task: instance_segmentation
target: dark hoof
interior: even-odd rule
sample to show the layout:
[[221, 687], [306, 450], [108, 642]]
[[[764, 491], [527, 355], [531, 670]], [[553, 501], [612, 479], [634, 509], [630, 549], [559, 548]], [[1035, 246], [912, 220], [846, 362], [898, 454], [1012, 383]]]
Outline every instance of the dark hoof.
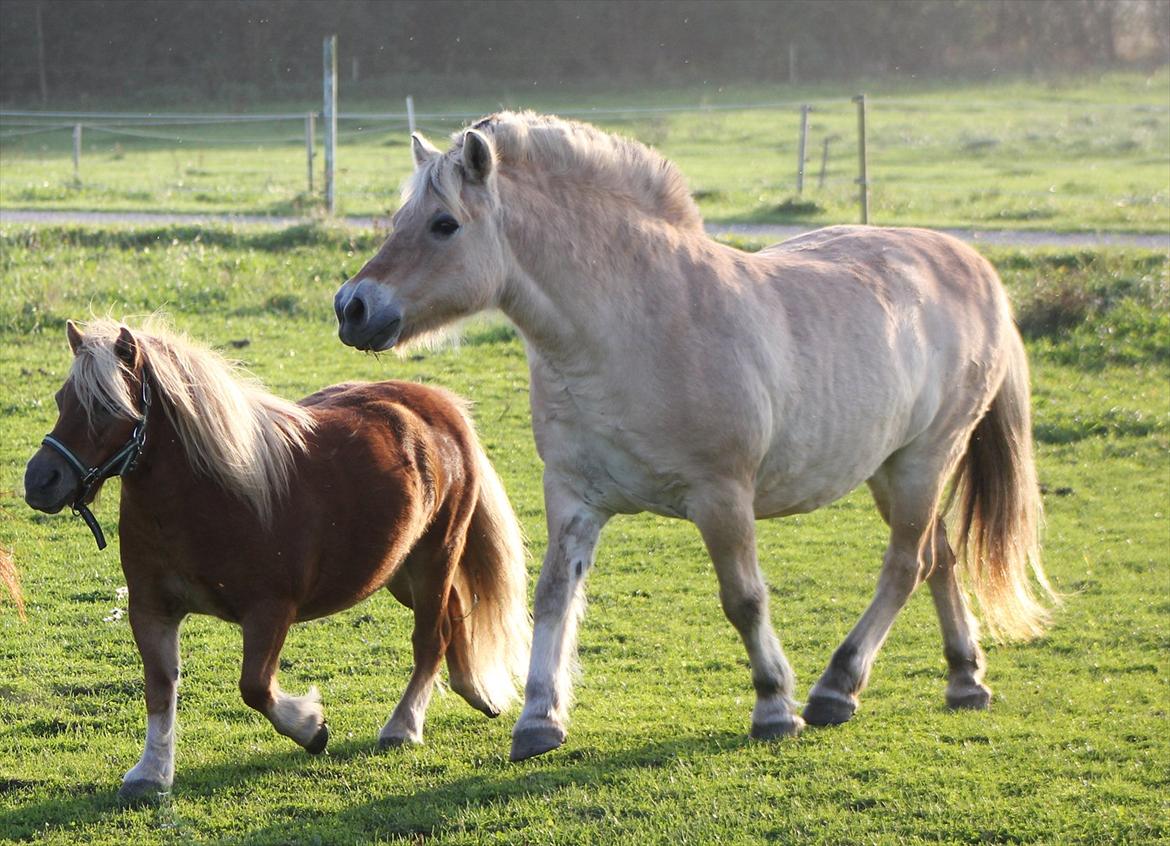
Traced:
[[309, 743], [303, 748], [310, 754], [316, 755], [322, 753], [326, 748], [330, 735], [330, 731], [327, 723], [323, 722], [317, 732]]
[[991, 691], [984, 687], [980, 686], [973, 688], [968, 688], [954, 693], [948, 692], [946, 696], [947, 707], [954, 710], [988, 710], [991, 700]]
[[406, 737], [398, 736], [380, 736], [378, 740], [378, 746], [379, 750], [384, 751], [402, 748], [421, 744], [421, 741], [416, 741]]
[[493, 709], [489, 707], [482, 707], [478, 709], [490, 719], [495, 719], [499, 717], [501, 712], [498, 710]]
[[550, 725], [544, 725], [520, 730], [513, 733], [510, 757], [511, 762], [517, 762], [538, 756], [561, 746], [566, 738], [566, 733], [560, 728]]
[[828, 726], [841, 724], [847, 722], [855, 713], [857, 706], [856, 701], [837, 696], [810, 696], [803, 711], [803, 718], [808, 724], [816, 726]]
[[158, 803], [167, 797], [170, 789], [168, 785], [146, 779], [136, 779], [127, 782], [123, 782], [118, 791], [117, 797], [120, 803], [126, 806]]
[[805, 721], [797, 715], [793, 715], [787, 719], [761, 724], [753, 722], [751, 728], [751, 739], [761, 741], [767, 741], [798, 736], [803, 730], [805, 726]]

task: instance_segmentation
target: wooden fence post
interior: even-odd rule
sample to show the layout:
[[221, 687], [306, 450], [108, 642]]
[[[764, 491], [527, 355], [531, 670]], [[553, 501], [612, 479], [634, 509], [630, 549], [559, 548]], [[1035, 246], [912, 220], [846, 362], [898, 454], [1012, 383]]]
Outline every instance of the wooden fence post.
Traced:
[[862, 224], [869, 224], [869, 187], [867, 169], [866, 124], [866, 98], [864, 94], [859, 94], [853, 98], [853, 102], [857, 104], [858, 116], [858, 141], [859, 163], [859, 200]]
[[797, 195], [803, 195], [806, 158], [806, 153], [808, 130], [808, 116], [811, 109], [809, 105], [801, 105], [801, 113], [800, 132], [798, 146]]
[[307, 191], [311, 195], [313, 191], [314, 147], [315, 121], [315, 114], [311, 111], [306, 113], [305, 122], [305, 142], [307, 166]]
[[325, 191], [326, 207], [329, 214], [333, 214], [336, 209], [336, 183], [335, 178], [337, 126], [337, 35], [332, 35], [324, 38], [324, 105], [323, 124], [325, 151]]
[[79, 123], [74, 125], [73, 130], [73, 160], [74, 182], [80, 183], [80, 166], [82, 142], [82, 125]]

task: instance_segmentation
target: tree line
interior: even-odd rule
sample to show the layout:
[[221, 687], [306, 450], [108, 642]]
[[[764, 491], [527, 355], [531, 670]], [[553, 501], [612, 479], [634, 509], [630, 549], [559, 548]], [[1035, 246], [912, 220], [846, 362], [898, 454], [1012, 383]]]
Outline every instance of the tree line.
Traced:
[[1170, 59], [1170, 3], [1165, 0], [156, 0], [154, 0], [4, 0], [0, 5], [0, 99], [9, 104], [42, 105], [146, 92], [178, 101], [303, 97], [319, 89], [322, 37], [337, 33], [343, 78], [359, 81], [410, 79], [416, 88], [481, 93], [491, 82], [622, 86], [701, 82], [799, 82], [879, 76], [953, 76], [1080, 71], [1088, 68], [1164, 64]]

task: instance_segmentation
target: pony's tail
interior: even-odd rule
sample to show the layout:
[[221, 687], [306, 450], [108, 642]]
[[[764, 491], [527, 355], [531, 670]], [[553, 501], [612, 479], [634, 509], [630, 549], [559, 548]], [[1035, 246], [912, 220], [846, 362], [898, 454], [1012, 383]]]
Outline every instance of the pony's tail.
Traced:
[[1032, 578], [1039, 584], [1043, 598], [1053, 605], [1060, 603], [1041, 566], [1039, 536], [1042, 519], [1042, 504], [1033, 455], [1028, 366], [1022, 344], [1017, 335], [1012, 342], [1011, 358], [1004, 380], [984, 417], [977, 424], [957, 472], [955, 494], [959, 509], [958, 551], [985, 622], [993, 638], [1030, 640], [1043, 632], [1049, 620], [1049, 611], [1033, 591]]
[[15, 605], [21, 621], [26, 619], [25, 608], [18, 575], [13, 558], [7, 550], [0, 548], [0, 581], [7, 590]]
[[455, 575], [454, 585], [459, 598], [458, 619], [452, 619], [454, 634], [448, 656], [452, 687], [472, 704], [493, 716], [505, 710], [517, 696], [517, 682], [526, 672], [531, 640], [531, 622], [527, 608], [527, 579], [525, 545], [522, 531], [500, 480], [486, 455], [477, 443], [479, 490], [463, 554]]

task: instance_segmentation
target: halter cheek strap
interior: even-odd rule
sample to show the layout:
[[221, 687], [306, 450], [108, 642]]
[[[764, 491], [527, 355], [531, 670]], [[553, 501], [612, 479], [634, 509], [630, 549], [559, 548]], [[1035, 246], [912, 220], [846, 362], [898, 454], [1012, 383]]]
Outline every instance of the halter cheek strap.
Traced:
[[99, 466], [87, 467], [69, 447], [51, 435], [46, 435], [41, 444], [50, 447], [64, 458], [77, 475], [79, 480], [71, 506], [74, 514], [80, 515], [94, 536], [99, 550], [104, 549], [107, 544], [100, 525], [84, 501], [99, 483], [114, 476], [123, 476], [134, 469], [145, 445], [147, 418], [151, 403], [151, 392], [144, 373], [142, 380], [142, 412], [129, 440], [109, 458]]

